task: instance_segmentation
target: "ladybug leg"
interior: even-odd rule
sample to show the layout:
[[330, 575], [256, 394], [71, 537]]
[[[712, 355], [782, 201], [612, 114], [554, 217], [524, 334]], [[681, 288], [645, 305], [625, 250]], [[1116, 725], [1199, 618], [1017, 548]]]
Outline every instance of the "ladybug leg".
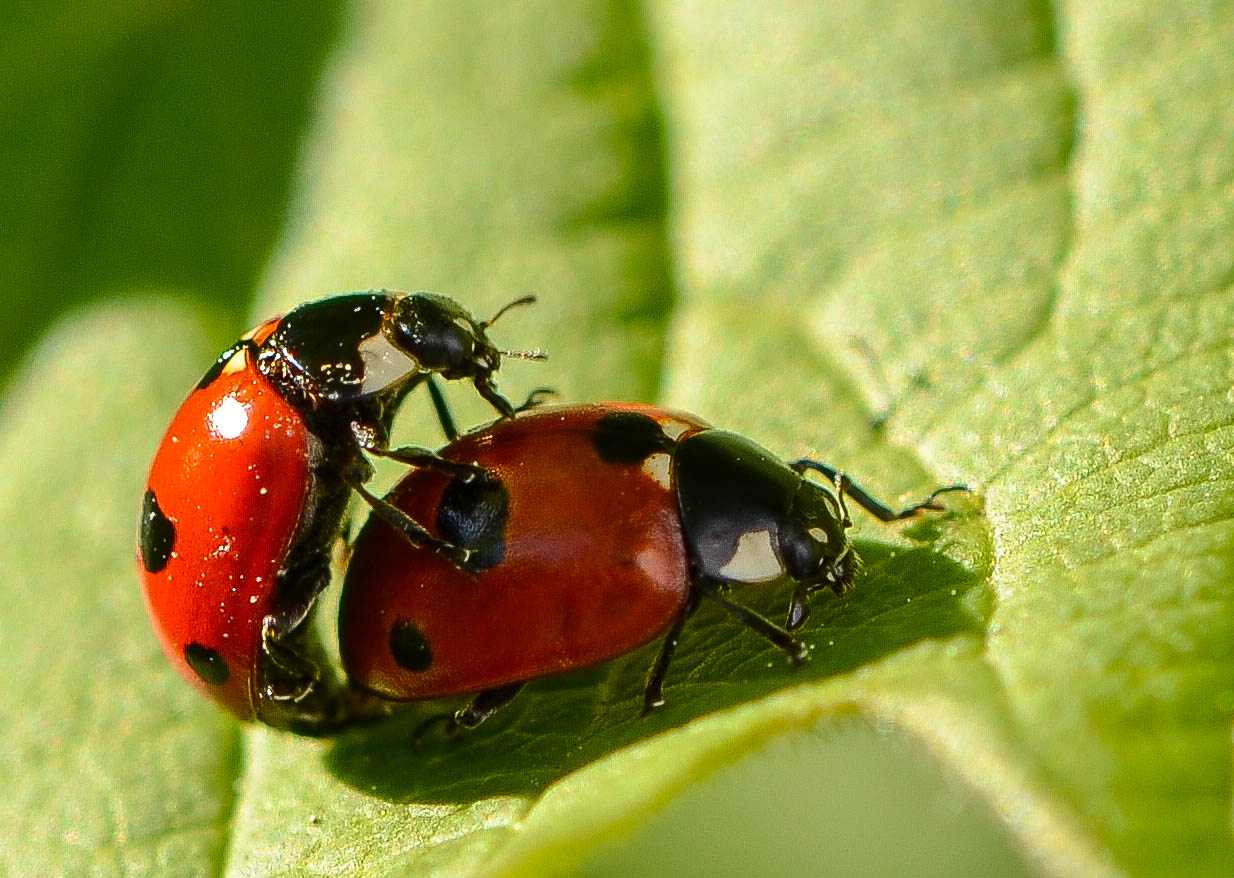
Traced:
[[445, 558], [462, 570], [468, 570], [467, 566], [473, 554], [472, 550], [462, 548], [434, 536], [407, 514], [387, 501], [376, 496], [367, 490], [362, 483], [356, 481], [351, 483], [351, 487], [359, 494], [372, 509], [374, 514], [403, 535], [412, 545], [432, 551]]
[[460, 434], [442, 389], [439, 383], [431, 373], [427, 378], [426, 382], [431, 401], [446, 439], [452, 441], [458, 438]]
[[909, 518], [924, 510], [938, 511], [944, 508], [935, 501], [937, 497], [947, 492], [969, 491], [968, 487], [962, 484], [951, 485], [939, 489], [930, 494], [924, 501], [905, 508], [897, 512], [873, 497], [843, 473], [828, 465], [814, 460], [804, 458], [789, 464], [792, 469], [802, 475], [809, 471], [817, 472], [829, 480], [835, 487], [841, 498], [847, 496], [877, 519], [885, 523]]
[[443, 734], [448, 738], [455, 738], [463, 731], [473, 729], [510, 703], [524, 687], [524, 683], [520, 682], [483, 691], [476, 695], [467, 705], [453, 713], [442, 713], [429, 718], [416, 727], [412, 736], [413, 747], [420, 749], [423, 736], [427, 730], [438, 724], [443, 724]]
[[278, 700], [301, 701], [320, 679], [320, 671], [316, 664], [302, 654], [288, 642], [301, 628], [313, 607], [317, 597], [330, 582], [330, 558], [325, 552], [313, 552], [291, 566], [278, 572], [276, 586], [277, 592], [285, 597], [276, 612], [268, 615], [262, 621], [262, 647], [281, 679], [263, 681], [262, 686], [268, 695]]
[[400, 462], [412, 467], [428, 468], [435, 469], [466, 483], [487, 477], [487, 470], [475, 464], [453, 461], [442, 458], [429, 449], [416, 446], [402, 446], [395, 448], [372, 447], [365, 449], [371, 454]]
[[[359, 449], [375, 456], [395, 460], [413, 467], [433, 468], [464, 481], [486, 476], [486, 470], [474, 464], [446, 460], [429, 449], [418, 446], [402, 446], [390, 449], [384, 427], [370, 421], [356, 420], [351, 423], [351, 432]], [[372, 466], [356, 453], [343, 477], [352, 484], [368, 481], [372, 474]], [[443, 422], [443, 429], [456, 429], [451, 419]], [[451, 418], [446, 408], [438, 412], [444, 412], [447, 419]], [[430, 382], [430, 388], [435, 386]]]
[[813, 590], [809, 585], [802, 583], [797, 586], [791, 598], [785, 628], [789, 632], [794, 632], [801, 628], [808, 619], [810, 614], [809, 597]]
[[665, 702], [662, 691], [669, 665], [674, 654], [685, 623], [697, 608], [699, 601], [699, 593], [693, 592], [662, 642], [660, 651], [653, 665], [649, 670], [644, 690], [644, 703], [641, 715], [646, 716], [663, 706]]
[[694, 585], [699, 594], [716, 602], [737, 620], [762, 636], [786, 653], [794, 667], [805, 660], [808, 654], [808, 647], [793, 638], [791, 634], [752, 610], [733, 602], [719, 592], [716, 583], [706, 580], [697, 580]]
[[317, 597], [330, 583], [330, 557], [326, 552], [316, 551], [278, 572], [276, 588], [281, 599], [278, 611], [266, 618], [273, 637], [284, 638], [291, 634], [307, 617]]
[[261, 689], [267, 696], [277, 701], [300, 702], [313, 690], [320, 678], [320, 671], [316, 664], [282, 641], [276, 631], [277, 625], [276, 616], [268, 615], [263, 619], [262, 632], [262, 648], [277, 670], [277, 674], [262, 673]]
[[[351, 433], [359, 449], [372, 455], [398, 461], [413, 467], [433, 468], [464, 481], [487, 477], [487, 471], [474, 464], [446, 460], [429, 449], [417, 446], [405, 446], [390, 448], [384, 427], [373, 420], [356, 419], [350, 425]], [[366, 482], [373, 476], [372, 466], [358, 453], [354, 453], [344, 469], [343, 477], [350, 484]]]
[[542, 405], [550, 399], [558, 396], [556, 389], [549, 387], [540, 387], [532, 390], [521, 404], [514, 409], [519, 413], [530, 410]]
[[497, 410], [501, 417], [506, 418], [512, 417], [516, 410], [509, 400], [499, 393], [490, 376], [486, 374], [476, 375], [473, 383], [476, 391]]

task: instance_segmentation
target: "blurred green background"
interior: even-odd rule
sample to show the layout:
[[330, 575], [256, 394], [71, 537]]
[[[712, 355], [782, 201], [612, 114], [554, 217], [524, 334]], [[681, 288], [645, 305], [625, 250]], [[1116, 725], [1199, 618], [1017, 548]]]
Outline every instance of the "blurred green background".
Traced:
[[292, 173], [326, 56], [338, 33], [342, 3], [176, 2], [172, 0], [99, 0], [95, 2], [41, 4], [6, 2], [0, 21], [0, 38], [6, 48], [0, 64], [0, 271], [6, 285], [0, 305], [0, 375], [6, 377], [54, 317], [81, 303], [142, 289], [177, 291], [214, 308], [222, 335], [242, 332], [257, 279], [286, 216]]

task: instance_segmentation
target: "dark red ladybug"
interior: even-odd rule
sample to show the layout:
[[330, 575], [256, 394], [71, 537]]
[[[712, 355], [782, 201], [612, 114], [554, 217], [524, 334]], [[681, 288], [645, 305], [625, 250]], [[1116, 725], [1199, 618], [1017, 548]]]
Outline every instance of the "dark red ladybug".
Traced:
[[[479, 692], [472, 702], [446, 719], [448, 733], [475, 726], [512, 699], [527, 680], [608, 660], [664, 635], [660, 654], [649, 672], [644, 695], [645, 711], [660, 707], [666, 671], [684, 624], [703, 598], [711, 600], [800, 663], [808, 650], [790, 634], [806, 621], [810, 594], [825, 587], [841, 595], [849, 588], [857, 561], [846, 537], [849, 521], [843, 498], [849, 497], [885, 523], [938, 507], [933, 498], [895, 513], [832, 468], [808, 459], [787, 464], [747, 438], [714, 428], [688, 414], [647, 406], [607, 404], [539, 409], [467, 434], [441, 450], [442, 457], [481, 464], [489, 477], [465, 481], [440, 470], [411, 472], [386, 498], [445, 541], [471, 549], [470, 575], [432, 552], [413, 547], [381, 521], [370, 518], [355, 543], [341, 597], [340, 642], [344, 666], [355, 686], [394, 701]], [[729, 584], [786, 582], [794, 585], [784, 628], [725, 597]], [[817, 471], [831, 483], [826, 487], [803, 477]]]
[[449, 298], [428, 293], [405, 294], [382, 292], [348, 294], [304, 304], [251, 330], [218, 358], [174, 417], [155, 456], [145, 492], [139, 532], [139, 560], [146, 602], [166, 653], [184, 676], [237, 716], [307, 732], [325, 731], [343, 720], [349, 707], [337, 687], [319, 679], [302, 623], [330, 577], [330, 558], [352, 490], [399, 527], [402, 537], [457, 564], [466, 561], [469, 551], [440, 541], [363, 488], [373, 472], [365, 453], [441, 470], [464, 483], [478, 472], [471, 464], [445, 461], [424, 448], [388, 448], [388, 430], [399, 403], [418, 384], [427, 383], [447, 436], [457, 435], [432, 376], [469, 380], [503, 417], [515, 409], [496, 389], [493, 378], [503, 355], [485, 336], [491, 321], [478, 321]]

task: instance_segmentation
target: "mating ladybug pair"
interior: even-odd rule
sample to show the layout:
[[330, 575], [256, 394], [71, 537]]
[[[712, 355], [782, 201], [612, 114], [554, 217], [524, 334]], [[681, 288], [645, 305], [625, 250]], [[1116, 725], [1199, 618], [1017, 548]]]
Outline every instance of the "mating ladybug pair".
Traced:
[[[846, 496], [886, 523], [938, 507], [931, 497], [896, 513], [831, 468], [809, 459], [787, 464], [747, 438], [716, 429], [688, 414], [640, 405], [537, 406], [538, 394], [516, 407], [498, 392], [493, 378], [504, 353], [487, 338], [488, 326], [442, 295], [377, 293], [348, 294], [313, 302], [258, 326], [220, 356], [175, 416], [155, 457], [142, 509], [138, 546], [146, 600], [165, 650], [182, 674], [235, 715], [316, 735], [387, 712], [389, 702], [475, 693], [469, 705], [442, 717], [448, 733], [475, 726], [508, 702], [528, 680], [601, 662], [663, 637], [645, 687], [644, 710], [659, 708], [666, 674], [684, 624], [702, 600], [710, 600], [800, 663], [808, 649], [791, 634], [807, 621], [810, 595], [823, 587], [843, 595], [857, 566], [847, 536]], [[371, 507], [370, 519], [354, 543], [342, 591], [339, 632], [344, 675], [329, 667], [312, 635], [311, 609], [330, 578], [331, 560], [353, 491]], [[425, 384], [449, 443], [439, 451], [388, 445], [390, 423], [406, 394]], [[485, 428], [459, 437], [435, 378], [468, 379], [499, 416]], [[783, 627], [728, 599], [729, 585], [780, 582], [793, 587]], [[411, 470], [384, 499], [369, 492], [370, 455], [403, 462]], [[805, 477], [812, 470], [827, 479], [827, 487]]]

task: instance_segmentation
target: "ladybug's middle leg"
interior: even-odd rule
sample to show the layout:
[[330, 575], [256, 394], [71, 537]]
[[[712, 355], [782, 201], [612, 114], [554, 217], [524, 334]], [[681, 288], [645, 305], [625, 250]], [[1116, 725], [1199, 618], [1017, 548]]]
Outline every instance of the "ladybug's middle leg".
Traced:
[[[346, 465], [339, 468], [339, 475], [344, 483], [367, 503], [374, 514], [399, 532], [414, 546], [432, 551], [449, 561], [461, 570], [470, 571], [468, 564], [474, 553], [437, 537], [403, 511], [384, 499], [376, 496], [366, 488], [365, 483], [374, 475], [372, 466], [357, 449]], [[481, 468], [467, 465], [466, 476], [461, 480], [469, 482], [477, 469], [487, 479], [489, 474]]]
[[425, 381], [434, 410], [447, 441], [452, 441], [458, 438], [460, 434], [453, 416], [440, 384], [434, 375], [430, 374]]
[[669, 665], [674, 654], [685, 623], [697, 608], [699, 601], [699, 593], [692, 590], [690, 596], [662, 641], [661, 648], [654, 663], [649, 670], [644, 689], [644, 705], [641, 715], [645, 716], [662, 707], [665, 702], [663, 696], [663, 687]]
[[524, 683], [520, 682], [483, 691], [479, 693], [464, 707], [452, 713], [442, 713], [429, 718], [415, 728], [412, 738], [413, 746], [419, 750], [422, 737], [428, 729], [438, 724], [443, 724], [443, 731], [447, 738], [454, 738], [463, 731], [473, 729], [510, 703], [524, 687]]
[[435, 452], [429, 449], [417, 446], [402, 446], [394, 448], [375, 446], [364, 448], [372, 455], [397, 461], [412, 467], [428, 468], [435, 469], [462, 481], [467, 482], [487, 477], [487, 471], [475, 464], [449, 460], [441, 457]]
[[468, 563], [474, 554], [472, 550], [463, 548], [434, 536], [425, 528], [404, 512], [386, 500], [378, 497], [366, 489], [362, 483], [355, 482], [350, 485], [371, 508], [374, 514], [399, 532], [414, 546], [432, 551], [446, 559], [463, 571], [470, 570]]
[[[355, 443], [350, 459], [343, 468], [344, 479], [353, 484], [368, 481], [372, 474], [371, 464], [364, 460], [360, 451], [376, 456], [398, 461], [412, 467], [431, 468], [464, 481], [487, 477], [487, 471], [475, 464], [448, 460], [430, 449], [418, 446], [405, 446], [389, 448], [385, 427], [373, 421], [357, 420], [350, 423], [350, 431]], [[451, 421], [443, 421], [443, 429], [448, 431], [456, 429]]]

